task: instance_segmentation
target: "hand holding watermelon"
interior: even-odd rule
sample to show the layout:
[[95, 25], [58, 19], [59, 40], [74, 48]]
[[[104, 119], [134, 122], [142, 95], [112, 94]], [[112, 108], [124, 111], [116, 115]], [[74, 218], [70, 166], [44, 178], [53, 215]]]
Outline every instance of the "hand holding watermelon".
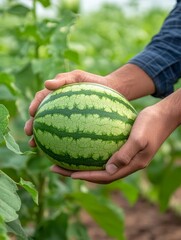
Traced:
[[[55, 78], [51, 80], [47, 80], [45, 83], [45, 89], [41, 90], [36, 93], [35, 97], [31, 103], [29, 110], [31, 118], [27, 122], [25, 125], [25, 131], [28, 136], [31, 136], [33, 133], [32, 127], [33, 123], [33, 119], [38, 107], [43, 100], [50, 92], [55, 90], [66, 84], [81, 82], [88, 82], [101, 84], [109, 87], [119, 92], [129, 100], [131, 100], [154, 93], [155, 89], [154, 85], [152, 81], [148, 75], [140, 68], [133, 64], [127, 64], [117, 70], [106, 76], [101, 76], [90, 73], [80, 70], [75, 70], [71, 72], [63, 73], [58, 74]], [[30, 146], [35, 147], [36, 145], [33, 138], [30, 141]]]
[[[160, 103], [145, 109], [139, 114], [133, 126], [130, 136], [125, 144], [115, 153], [112, 156], [106, 164], [106, 170], [98, 171], [85, 171], [77, 172], [75, 171], [62, 169], [57, 166], [53, 166], [52, 170], [65, 176], [70, 176], [73, 178], [78, 178], [98, 183], [109, 183], [115, 180], [126, 176], [134, 172], [147, 166], [163, 142], [179, 124], [178, 116], [172, 111], [173, 107], [171, 103], [178, 99], [180, 92], [176, 92], [160, 102]], [[93, 82], [108, 86], [120, 92], [130, 100], [136, 98], [155, 92], [153, 83], [147, 75], [140, 69], [132, 64], [128, 64], [109, 75], [105, 77], [99, 76], [81, 71], [75, 71], [68, 73], [59, 74], [54, 80], [50, 80], [45, 83], [46, 88], [36, 94], [35, 99], [31, 102], [30, 111], [31, 118], [27, 123], [25, 127], [25, 131], [28, 135], [32, 135], [33, 119], [36, 113], [38, 107], [45, 97], [52, 91], [66, 84], [78, 82]], [[31, 147], [36, 145], [33, 138], [30, 142]], [[174, 107], [178, 106], [174, 103]], [[169, 109], [166, 112], [165, 109]]]
[[[75, 179], [81, 179], [96, 183], [105, 184], [127, 176], [136, 171], [144, 168], [148, 166], [153, 157], [156, 153], [162, 144], [171, 133], [180, 125], [181, 119], [178, 110], [181, 99], [181, 89], [180, 89], [155, 105], [148, 107], [141, 111], [136, 120], [132, 128], [131, 133], [127, 141], [109, 160], [106, 165], [106, 171], [92, 171], [74, 172], [62, 169], [57, 166], [52, 166], [52, 171], [60, 174], [65, 176], [69, 176]], [[176, 103], [174, 107], [173, 106], [174, 101], [180, 98], [180, 101], [174, 102]]]

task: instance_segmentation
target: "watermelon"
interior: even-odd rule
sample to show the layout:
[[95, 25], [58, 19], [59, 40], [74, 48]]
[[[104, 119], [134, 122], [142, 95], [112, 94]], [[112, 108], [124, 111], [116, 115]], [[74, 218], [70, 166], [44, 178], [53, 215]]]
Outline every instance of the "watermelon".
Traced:
[[104, 169], [106, 163], [113, 153], [117, 151], [127, 140], [132, 126], [137, 115], [136, 111], [130, 103], [121, 94], [110, 88], [99, 84], [89, 83], [76, 83], [72, 84], [66, 85], [51, 93], [43, 100], [38, 109], [34, 119], [33, 128], [34, 138], [38, 147], [56, 164], [63, 168], [71, 170], [97, 170]]

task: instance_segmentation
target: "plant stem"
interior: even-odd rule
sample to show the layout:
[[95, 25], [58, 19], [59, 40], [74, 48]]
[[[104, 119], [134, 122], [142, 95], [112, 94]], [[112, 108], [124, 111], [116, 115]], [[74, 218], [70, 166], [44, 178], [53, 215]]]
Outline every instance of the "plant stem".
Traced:
[[[33, 7], [32, 11], [34, 24], [36, 29], [37, 34], [38, 33], [37, 22], [38, 24], [37, 11], [37, 0], [33, 0]], [[35, 54], [35, 59], [39, 59], [40, 58], [39, 55], [39, 49], [40, 45], [38, 41], [38, 37], [37, 38], [36, 40], [35, 38], [35, 49], [34, 56]], [[39, 73], [35, 73], [37, 74], [34, 76], [36, 76], [37, 84], [37, 89], [38, 91], [41, 87], [42, 89], [42, 84], [41, 77]], [[36, 35], [38, 36], [38, 34]]]
[[38, 189], [39, 199], [39, 205], [38, 210], [36, 214], [36, 227], [37, 229], [42, 220], [44, 213], [44, 198], [45, 182], [46, 182], [44, 176], [43, 177], [40, 173], [39, 175], [39, 185]]
[[37, 16], [36, 12], [37, 12], [36, 6], [36, 2], [38, 1], [34, 0], [33, 1], [33, 10], [32, 8], [34, 22], [36, 25], [37, 20]]

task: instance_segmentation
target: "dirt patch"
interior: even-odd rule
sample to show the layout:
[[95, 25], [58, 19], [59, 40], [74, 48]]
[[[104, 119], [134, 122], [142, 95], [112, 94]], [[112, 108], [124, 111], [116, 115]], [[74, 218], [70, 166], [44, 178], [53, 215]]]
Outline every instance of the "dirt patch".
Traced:
[[[181, 240], [181, 216], [179, 216], [174, 212], [170, 210], [164, 213], [161, 213], [158, 208], [158, 207], [144, 199], [139, 199], [137, 203], [133, 206], [130, 206], [124, 198], [119, 193], [115, 192], [113, 195], [113, 199], [120, 207], [124, 209], [125, 215], [125, 233], [127, 240]], [[89, 234], [92, 240], [113, 240], [113, 238], [108, 237], [104, 231], [98, 226], [94, 222], [87, 213], [83, 213], [84, 223], [87, 225]]]

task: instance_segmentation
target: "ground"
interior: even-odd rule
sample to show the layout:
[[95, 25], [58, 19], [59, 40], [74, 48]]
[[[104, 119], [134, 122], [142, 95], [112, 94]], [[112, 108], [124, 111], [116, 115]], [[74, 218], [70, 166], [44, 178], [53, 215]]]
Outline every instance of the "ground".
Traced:
[[[134, 206], [130, 206], [124, 198], [118, 193], [114, 193], [113, 198], [118, 205], [124, 209], [125, 215], [125, 225], [126, 231], [125, 229], [126, 240], [181, 240], [181, 217], [176, 212], [172, 210], [168, 210], [167, 212], [163, 213], [159, 211], [158, 207], [144, 199], [140, 198]], [[85, 212], [84, 214], [84, 222], [87, 225], [89, 234], [92, 240], [113, 240], [113, 238], [108, 237], [95, 223]]]

